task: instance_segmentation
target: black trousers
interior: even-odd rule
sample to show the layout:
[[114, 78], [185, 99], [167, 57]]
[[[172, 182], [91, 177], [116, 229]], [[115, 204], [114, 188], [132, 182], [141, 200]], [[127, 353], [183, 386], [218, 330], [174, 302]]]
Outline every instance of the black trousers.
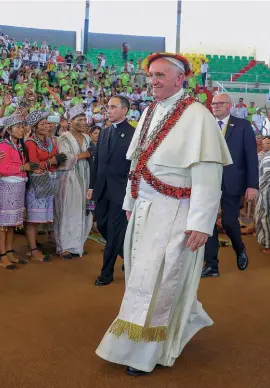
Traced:
[[207, 73], [203, 73], [201, 74], [202, 82], [203, 86], [205, 86]]
[[[243, 252], [244, 248], [244, 245], [242, 241], [239, 220], [238, 221], [240, 209], [241, 196], [230, 196], [224, 189], [221, 199], [221, 216], [222, 224], [228, 236], [231, 240], [233, 248], [237, 255]], [[218, 269], [218, 262], [219, 264], [218, 255], [219, 245], [218, 234], [218, 230], [216, 224], [213, 232], [213, 236], [209, 238], [206, 244], [205, 249], [205, 260], [206, 266], [212, 267], [214, 269]]]
[[97, 227], [102, 236], [106, 241], [103, 258], [103, 266], [101, 271], [101, 275], [107, 278], [113, 277], [115, 263], [118, 255], [123, 258], [123, 246], [127, 225], [127, 220], [126, 215], [124, 210], [122, 210], [122, 205], [112, 202], [109, 198], [106, 191], [105, 191], [100, 199], [96, 202], [96, 206], [95, 213], [97, 223]]

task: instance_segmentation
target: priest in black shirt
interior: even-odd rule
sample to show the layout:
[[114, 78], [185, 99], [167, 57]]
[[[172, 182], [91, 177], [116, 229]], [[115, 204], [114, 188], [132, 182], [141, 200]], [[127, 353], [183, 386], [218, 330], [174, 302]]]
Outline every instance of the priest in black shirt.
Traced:
[[96, 151], [96, 156], [93, 165], [90, 187], [93, 191], [92, 200], [96, 201], [96, 206], [95, 213], [98, 230], [106, 241], [103, 259], [103, 265], [100, 276], [96, 280], [95, 285], [100, 286], [104, 286], [109, 284], [113, 281], [114, 267], [118, 255], [123, 256], [123, 246], [127, 223], [126, 215], [122, 207], [126, 191], [127, 181], [130, 168], [130, 162], [125, 157], [134, 133], [134, 128], [127, 122], [126, 115], [130, 108], [128, 99], [119, 95], [111, 98], [108, 104], [108, 119], [112, 124], [110, 127], [103, 129], [100, 133]]

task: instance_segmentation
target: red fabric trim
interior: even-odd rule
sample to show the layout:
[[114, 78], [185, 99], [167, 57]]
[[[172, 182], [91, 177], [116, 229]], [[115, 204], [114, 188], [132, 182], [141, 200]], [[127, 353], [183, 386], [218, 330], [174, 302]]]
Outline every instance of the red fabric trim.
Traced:
[[[143, 177], [149, 185], [151, 185], [154, 189], [162, 194], [178, 199], [183, 198], [189, 198], [191, 194], [191, 188], [178, 188], [162, 182], [152, 175], [146, 165], [147, 162], [168, 134], [187, 108], [197, 100], [191, 97], [180, 101], [155, 138], [150, 143], [146, 149], [142, 151], [139, 157], [136, 169], [130, 172], [129, 177], [131, 181], [131, 195], [135, 200], [138, 196], [138, 190], [141, 177]], [[146, 120], [152, 112], [156, 104], [152, 104], [149, 108], [145, 120]], [[146, 130], [145, 132], [140, 145], [144, 144], [146, 136]]]

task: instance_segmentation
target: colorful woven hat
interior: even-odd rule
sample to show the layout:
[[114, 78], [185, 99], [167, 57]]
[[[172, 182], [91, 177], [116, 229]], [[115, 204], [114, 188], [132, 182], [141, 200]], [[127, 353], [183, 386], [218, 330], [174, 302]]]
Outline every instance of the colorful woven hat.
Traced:
[[47, 119], [50, 114], [49, 112], [42, 110], [38, 110], [31, 112], [26, 118], [26, 124], [31, 127], [35, 126], [36, 125], [42, 120]]
[[178, 63], [183, 65], [183, 69], [186, 76], [187, 77], [189, 77], [192, 73], [192, 68], [190, 62], [184, 57], [178, 54], [174, 53], [169, 53], [163, 52], [165, 53], [156, 53], [148, 55], [143, 61], [141, 65], [144, 70], [145, 70], [148, 74], [151, 63], [153, 63], [156, 59], [163, 58], [171, 58], [173, 63], [177, 64], [178, 61]]
[[15, 125], [19, 124], [23, 124], [24, 122], [24, 121], [21, 115], [17, 114], [14, 114], [5, 118], [4, 119], [2, 124], [5, 128], [6, 129]]
[[69, 110], [69, 119], [72, 120], [76, 118], [76, 117], [81, 115], [85, 115], [85, 107], [84, 109], [83, 105], [79, 104], [77, 105], [76, 105]]

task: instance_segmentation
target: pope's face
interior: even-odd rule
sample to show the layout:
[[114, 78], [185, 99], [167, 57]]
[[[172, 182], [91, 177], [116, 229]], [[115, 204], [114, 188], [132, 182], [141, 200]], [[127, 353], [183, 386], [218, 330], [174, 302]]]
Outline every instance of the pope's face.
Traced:
[[150, 66], [149, 73], [151, 86], [153, 91], [153, 95], [157, 101], [161, 101], [173, 95], [178, 92], [181, 88], [185, 77], [181, 70], [179, 69], [167, 60], [163, 58], [161, 58], [154, 61]]

